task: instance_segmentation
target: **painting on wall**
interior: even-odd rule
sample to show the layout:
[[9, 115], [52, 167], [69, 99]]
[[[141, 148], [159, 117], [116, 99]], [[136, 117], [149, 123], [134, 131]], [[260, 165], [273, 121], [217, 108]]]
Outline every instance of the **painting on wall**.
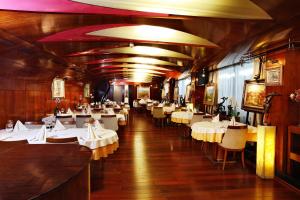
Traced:
[[191, 85], [187, 85], [186, 87], [185, 102], [191, 102], [192, 94], [192, 86]]
[[282, 68], [283, 68], [282, 64], [278, 63], [269, 63], [266, 65], [265, 74], [265, 82], [267, 86], [278, 86], [282, 85]]
[[146, 87], [138, 86], [137, 89], [137, 99], [150, 99], [150, 87]]
[[213, 105], [215, 104], [216, 88], [216, 84], [214, 83], [209, 83], [211, 84], [206, 84], [204, 93], [204, 97], [203, 104], [208, 105]]
[[179, 95], [179, 90], [178, 86], [174, 88], [174, 94], [173, 99], [174, 101], [178, 101]]
[[260, 112], [263, 113], [264, 108], [265, 92], [266, 88], [264, 80], [253, 81], [251, 80], [246, 80], [244, 84], [243, 98], [242, 101], [242, 109], [248, 111], [256, 112]]
[[90, 96], [90, 84], [85, 84], [84, 87], [84, 96], [85, 98], [89, 98]]
[[65, 96], [65, 83], [63, 79], [58, 78], [54, 78], [52, 82], [52, 96], [53, 100], [55, 98], [64, 98]]

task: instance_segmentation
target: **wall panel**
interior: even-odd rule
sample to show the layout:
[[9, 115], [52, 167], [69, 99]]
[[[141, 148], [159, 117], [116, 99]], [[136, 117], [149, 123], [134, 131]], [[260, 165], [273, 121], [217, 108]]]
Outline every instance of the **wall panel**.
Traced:
[[[12, 119], [15, 123], [16, 120], [27, 121], [39, 121], [48, 113], [52, 113], [56, 105], [55, 101], [51, 97], [51, 81], [39, 81], [37, 82], [19, 79], [20, 80], [16, 80], [4, 78], [0, 78], [0, 121], [0, 128], [4, 128], [7, 120]], [[74, 109], [75, 106], [81, 98], [83, 103], [88, 99], [82, 99], [83, 93], [83, 86], [76, 84], [77, 83], [66, 82], [65, 90], [66, 92], [66, 98], [62, 100], [59, 106], [60, 107], [65, 109], [69, 108]]]

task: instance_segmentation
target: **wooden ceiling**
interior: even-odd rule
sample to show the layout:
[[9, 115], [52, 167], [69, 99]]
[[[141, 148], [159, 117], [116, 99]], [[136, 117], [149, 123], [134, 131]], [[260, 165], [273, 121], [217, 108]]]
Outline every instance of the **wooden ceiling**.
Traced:
[[[117, 11], [113, 10], [114, 14], [98, 14], [104, 11], [97, 11], [93, 10], [92, 14], [85, 13], [83, 14], [71, 13], [64, 8], [61, 12], [35, 12], [0, 10], [0, 48], [1, 76], [11, 76], [32, 79], [42, 79], [49, 80], [57, 76], [65, 77], [80, 81], [122, 78], [131, 76], [131, 73], [127, 73], [119, 67], [112, 69], [106, 69], [104, 73], [94, 73], [92, 68], [110, 65], [111, 66], [116, 65], [113, 63], [105, 63], [89, 64], [97, 60], [123, 58], [137, 56], [139, 55], [120, 54], [116, 53], [108, 54], [98, 54], [74, 56], [67, 56], [70, 54], [87, 51], [94, 49], [106, 49], [116, 47], [127, 47], [131, 45], [130, 40], [121, 40], [114, 38], [108, 38], [102, 41], [93, 40], [85, 41], [63, 41], [41, 42], [40, 40], [54, 34], [73, 29], [89, 26], [96, 26], [110, 24], [128, 24], [160, 26], [174, 29], [188, 33], [208, 40], [218, 45], [220, 48], [208, 48], [200, 46], [170, 43], [164, 44], [160, 42], [142, 41], [134, 41], [134, 45], [142, 45], [163, 48], [192, 56], [194, 60], [179, 59], [166, 57], [155, 57], [161, 60], [167, 61], [175, 64], [179, 61], [183, 63], [183, 67], [175, 66], [166, 68], [174, 70], [166, 75], [176, 77], [185, 70], [191, 68], [198, 70], [226, 54], [241, 42], [265, 32], [275, 25], [279, 26], [283, 25], [300, 14], [300, 2], [291, 0], [264, 0], [266, 1], [252, 0], [255, 4], [267, 12], [274, 20], [254, 20], [228, 19], [201, 17], [194, 17], [167, 15], [149, 13]], [[7, 6], [11, 1], [5, 0], [6, 6], [0, 4], [0, 9], [12, 9], [14, 6]], [[154, 79], [160, 79], [160, 76], [150, 76]], [[111, 70], [110, 74], [105, 72]], [[48, 2], [52, 0], [42, 0]], [[162, 65], [159, 67], [166, 67]]]

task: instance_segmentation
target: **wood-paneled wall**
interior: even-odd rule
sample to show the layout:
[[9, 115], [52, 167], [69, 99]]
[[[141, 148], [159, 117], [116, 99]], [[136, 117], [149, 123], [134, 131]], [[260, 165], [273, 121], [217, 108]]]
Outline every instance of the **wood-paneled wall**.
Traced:
[[[55, 101], [51, 97], [51, 81], [33, 81], [18, 79], [17, 80], [5, 78], [0, 78], [0, 121], [0, 128], [4, 128], [7, 120], [12, 119], [15, 123], [16, 120], [27, 121], [39, 121], [48, 113], [52, 113], [56, 105]], [[83, 86], [73, 83], [66, 81], [65, 92], [66, 97], [62, 100], [59, 106], [67, 109], [68, 107], [73, 108], [78, 102], [80, 98], [83, 94]], [[87, 101], [84, 98], [83, 101]]]
[[288, 127], [290, 125], [295, 125], [300, 123], [300, 104], [289, 101], [289, 97], [290, 93], [300, 88], [300, 80], [299, 76], [300, 72], [299, 64], [300, 52], [299, 50], [287, 50], [285, 51], [268, 55], [267, 59], [275, 60], [279, 60], [283, 65], [283, 82], [282, 86], [267, 86], [266, 93], [277, 92], [282, 96], [274, 97], [272, 102], [272, 106], [270, 110], [270, 117], [271, 125], [275, 125], [277, 129], [276, 134], [276, 170], [277, 174], [281, 175], [286, 173], [286, 162], [287, 152], [286, 154]]

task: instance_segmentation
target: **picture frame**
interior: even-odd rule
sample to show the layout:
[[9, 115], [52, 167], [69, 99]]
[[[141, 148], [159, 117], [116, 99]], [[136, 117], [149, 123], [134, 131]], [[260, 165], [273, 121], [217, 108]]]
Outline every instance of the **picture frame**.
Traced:
[[177, 85], [174, 89], [174, 93], [173, 98], [174, 101], [178, 101], [179, 97], [179, 89]]
[[185, 101], [186, 103], [191, 102], [192, 92], [192, 88], [191, 84], [190, 84], [186, 86]]
[[90, 84], [88, 83], [87, 82], [84, 86], [84, 96], [85, 98], [89, 98], [90, 96]]
[[65, 81], [63, 79], [59, 78], [54, 78], [52, 82], [51, 91], [52, 89], [52, 97], [53, 99], [60, 98], [65, 98]]
[[244, 85], [243, 95], [242, 102], [242, 109], [246, 111], [256, 112], [263, 113], [264, 111], [264, 104], [266, 92], [266, 87], [265, 80], [263, 79], [259, 80], [245, 80]]
[[150, 87], [138, 86], [137, 89], [137, 99], [150, 99]]
[[266, 86], [278, 86], [282, 85], [282, 81], [283, 65], [279, 63], [270, 63], [272, 64], [267, 63], [265, 70], [265, 82]]
[[215, 83], [209, 83], [211, 84], [206, 84], [205, 87], [204, 95], [203, 104], [206, 105], [215, 105], [216, 94], [216, 90], [217, 88]]

